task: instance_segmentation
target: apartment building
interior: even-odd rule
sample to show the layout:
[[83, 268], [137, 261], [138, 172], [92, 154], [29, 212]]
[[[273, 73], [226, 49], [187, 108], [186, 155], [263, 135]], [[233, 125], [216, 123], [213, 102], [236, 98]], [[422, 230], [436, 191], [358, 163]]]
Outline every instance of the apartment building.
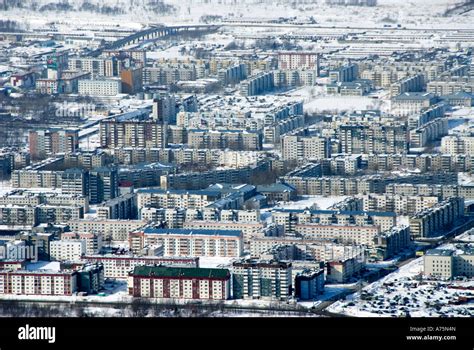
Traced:
[[391, 98], [391, 112], [396, 115], [403, 116], [408, 116], [412, 114], [420, 113], [423, 109], [427, 109], [436, 103], [437, 99], [434, 94], [427, 92], [406, 92]]
[[[268, 237], [254, 238], [250, 243], [250, 252], [251, 256], [263, 258], [269, 254], [274, 256], [275, 260], [310, 261], [322, 261], [324, 262], [338, 260], [344, 258], [359, 256], [364, 256], [366, 249], [365, 247], [356, 245], [346, 245], [338, 243], [334, 243], [331, 239], [326, 240], [317, 238], [305, 237], [300, 237], [283, 236], [279, 237]], [[285, 259], [279, 254], [275, 254], [280, 247], [290, 248], [289, 253]]]
[[180, 81], [194, 81], [198, 79], [198, 72], [196, 64], [180, 63], [159, 63], [151, 67], [145, 67], [143, 71], [143, 84], [158, 84], [167, 85], [176, 83]]
[[98, 97], [107, 96], [116, 96], [122, 93], [122, 83], [120, 79], [116, 78], [112, 79], [112, 78], [107, 79], [103, 78], [102, 79], [84, 80], [79, 80], [78, 85], [78, 91], [79, 95], [94, 96], [100, 96]]
[[337, 155], [330, 158], [325, 159], [321, 160], [322, 170], [324, 174], [330, 175], [334, 175], [349, 176], [354, 175], [361, 169], [362, 161], [362, 155]]
[[101, 250], [104, 244], [103, 240], [103, 236], [101, 232], [93, 232], [89, 233], [85, 232], [78, 233], [74, 232], [66, 232], [61, 234], [61, 240], [77, 240], [85, 242], [85, 255], [91, 255], [98, 254]]
[[276, 209], [271, 212], [273, 222], [283, 227], [285, 233], [292, 233], [296, 232], [299, 225], [309, 224], [330, 225], [357, 225], [361, 226], [370, 225], [374, 225], [384, 232], [396, 225], [396, 214], [392, 212], [350, 211], [326, 210], [281, 209]]
[[320, 54], [314, 52], [292, 51], [280, 51], [277, 56], [278, 60], [278, 69], [286, 70], [311, 69], [315, 70], [319, 73], [320, 59]]
[[427, 172], [431, 171], [438, 172], [471, 172], [474, 167], [474, 156], [467, 154], [458, 154], [439, 153], [435, 154], [422, 154], [418, 155], [402, 154], [376, 155], [367, 155], [367, 163], [368, 169], [384, 171], [393, 170], [397, 168], [414, 169], [418, 169], [422, 172]]
[[61, 173], [61, 181], [60, 186], [62, 190], [62, 193], [70, 195], [87, 196], [89, 193], [89, 173], [83, 169], [75, 168], [69, 168]]
[[147, 207], [164, 208], [179, 208], [198, 209], [202, 209], [221, 198], [221, 194], [219, 191], [207, 190], [174, 190], [152, 189], [141, 189], [137, 191], [137, 205], [139, 209]]
[[424, 147], [430, 145], [434, 141], [438, 140], [442, 137], [448, 134], [448, 120], [444, 118], [438, 118], [410, 131], [409, 135], [411, 148], [419, 148]]
[[401, 153], [407, 152], [408, 148], [408, 129], [406, 124], [401, 122], [397, 123], [361, 123], [341, 124], [337, 130], [337, 134], [340, 141], [340, 152], [347, 154], [377, 154], [382, 153], [386, 154]]
[[122, 82], [121, 92], [128, 94], [135, 94], [142, 91], [143, 87], [143, 67], [129, 67], [120, 71], [121, 84]]
[[416, 238], [423, 238], [436, 237], [445, 234], [450, 227], [454, 227], [454, 225], [464, 214], [464, 198], [460, 197], [451, 197], [429, 208], [415, 214], [414, 216], [410, 217], [410, 231], [412, 236]]
[[96, 204], [104, 202], [112, 199], [118, 196], [118, 172], [116, 168], [104, 167], [95, 168], [89, 171], [89, 179], [88, 183], [89, 189], [89, 200], [91, 204]]
[[235, 130], [216, 130], [195, 129], [191, 130], [188, 130], [188, 145], [190, 148], [201, 149], [219, 149], [223, 150], [227, 149], [245, 151], [257, 151], [262, 149], [263, 138], [261, 133], [257, 131]]
[[292, 264], [284, 262], [256, 260], [243, 260], [232, 263], [232, 277], [233, 299], [252, 299], [275, 300], [280, 300], [285, 301], [291, 296], [292, 280]]
[[84, 207], [80, 206], [61, 206], [45, 204], [41, 204], [36, 207], [37, 211], [37, 215], [38, 223], [66, 223], [71, 220], [75, 220], [84, 218]]
[[148, 223], [144, 220], [86, 220], [83, 219], [79, 220], [73, 220], [69, 221], [69, 227], [72, 232], [81, 233], [102, 233], [104, 240], [110, 239], [121, 241], [128, 239], [128, 233], [141, 228]]
[[8, 204], [10, 205], [0, 205], [0, 222], [2, 225], [15, 226], [30, 226], [32, 227], [38, 225], [38, 210], [36, 207], [28, 206], [22, 206], [14, 205]]
[[137, 207], [136, 202], [136, 193], [126, 193], [119, 196], [108, 200], [100, 204], [97, 208], [97, 220], [109, 220], [113, 219], [118, 220], [132, 219], [136, 219], [138, 215]]
[[442, 199], [448, 199], [451, 197], [462, 197], [467, 200], [470, 199], [474, 199], [474, 186], [470, 185], [452, 185], [430, 184], [410, 184], [388, 184], [386, 187], [386, 192], [390, 194], [415, 195], [432, 196], [437, 196]]
[[256, 224], [261, 222], [260, 217], [259, 210], [230, 210], [214, 208], [195, 209], [179, 208], [161, 208], [145, 207], [140, 210], [140, 215], [141, 219], [151, 222], [160, 223], [165, 225], [169, 228], [182, 228], [184, 224], [193, 221], [199, 221], [219, 222], [223, 221], [237, 223], [254, 223]]
[[328, 262], [326, 265], [326, 283], [346, 283], [355, 275], [361, 272], [361, 271], [365, 265], [363, 260], [355, 257], [351, 257], [353, 258], [341, 259], [342, 260]]
[[242, 231], [230, 230], [178, 229], [165, 229], [145, 228], [145, 229], [129, 233], [129, 245], [135, 249], [143, 249], [144, 247], [158, 244], [164, 246], [164, 256], [189, 256], [194, 257], [198, 256], [221, 257], [238, 257], [242, 255], [243, 251], [243, 236]]
[[147, 147], [164, 148], [166, 145], [166, 129], [163, 125], [152, 120], [131, 120], [109, 119], [100, 122], [100, 133], [101, 147], [108, 148], [132, 147], [149, 148]]
[[438, 96], [443, 96], [450, 95], [461, 92], [464, 92], [472, 94], [474, 93], [474, 79], [470, 79], [472, 80], [462, 81], [463, 80], [457, 81], [453, 80], [443, 81], [431, 81], [427, 83], [427, 92], [432, 93]]
[[356, 80], [358, 77], [358, 65], [353, 63], [354, 64], [346, 64], [334, 69], [330, 70], [329, 73], [329, 77], [332, 82], [350, 82]]
[[245, 248], [249, 248], [251, 240], [257, 237], [263, 237], [266, 235], [278, 234], [276, 227], [271, 227], [262, 222], [238, 222], [222, 220], [223, 221], [207, 221], [195, 220], [193, 221], [186, 222], [182, 225], [184, 229], [194, 229], [217, 230], [224, 230], [241, 231], [243, 236], [243, 243]]
[[43, 129], [41, 130], [36, 130], [30, 131], [28, 139], [29, 143], [29, 151], [32, 159], [36, 160], [45, 158], [60, 153], [74, 153], [79, 147], [79, 134], [78, 130], [60, 129]]
[[378, 235], [374, 237], [374, 243], [371, 250], [369, 252], [373, 258], [384, 260], [390, 258], [396, 255], [411, 245], [410, 232], [410, 227], [401, 225], [400, 226], [396, 226], [387, 231], [383, 232]]
[[419, 92], [423, 90], [425, 83], [424, 79], [424, 75], [420, 74], [415, 75], [406, 77], [395, 83], [390, 86], [390, 90], [391, 96], [396, 96], [406, 92]]
[[282, 152], [282, 156], [284, 160], [292, 160], [302, 162], [306, 162], [309, 160], [320, 160], [329, 157], [329, 143], [326, 138], [318, 136], [307, 136], [309, 137], [288, 135], [283, 137], [281, 142]]
[[295, 297], [301, 300], [313, 300], [315, 299], [324, 292], [324, 269], [318, 269], [305, 269], [302, 271], [297, 273], [295, 277], [295, 289], [294, 293]]
[[230, 272], [226, 269], [196, 268], [185, 268], [154, 266], [138, 266], [130, 273], [128, 278], [129, 294], [135, 297], [153, 298], [174, 299], [211, 300], [225, 300], [230, 299]]
[[474, 150], [474, 137], [469, 136], [451, 135], [450, 136], [446, 136], [442, 138], [441, 143], [441, 152], [446, 153], [451, 155], [464, 154], [468, 155], [473, 154]]
[[107, 154], [102, 150], [97, 150], [93, 151], [82, 151], [73, 153], [69, 153], [65, 154], [64, 161], [67, 167], [72, 168], [84, 168], [88, 170], [95, 168], [99, 168], [105, 166], [107, 161]]
[[85, 240], [80, 240], [67, 239], [63, 240], [55, 241], [50, 242], [50, 259], [57, 261], [79, 261], [86, 252], [86, 244]]
[[74, 71], [81, 71], [90, 73], [93, 77], [115, 77], [119, 75], [120, 68], [121, 62], [114, 57], [101, 58], [85, 57], [68, 57], [68, 69]]
[[274, 87], [274, 73], [270, 71], [268, 72], [261, 72], [251, 76], [245, 80], [240, 83], [240, 92], [242, 96], [253, 96], [262, 94], [266, 92], [272, 91]]
[[198, 172], [191, 172], [162, 175], [160, 178], [160, 187], [163, 189], [173, 189], [192, 190], [201, 189], [217, 183], [226, 183], [235, 184], [250, 183], [253, 177], [268, 170], [270, 165], [268, 161], [262, 161], [254, 165], [236, 169], [222, 169]]
[[365, 211], [394, 212], [398, 215], [415, 215], [416, 213], [435, 206], [438, 202], [438, 196], [411, 196], [391, 194], [370, 194], [356, 197], [362, 201], [363, 209]]
[[374, 238], [381, 232], [378, 226], [373, 226], [335, 225], [307, 224], [300, 224], [295, 227], [296, 232], [306, 237], [324, 239], [328, 240], [331, 239], [335, 240], [339, 243], [346, 244], [364, 245], [368, 247], [374, 247]]
[[444, 279], [451, 279], [455, 277], [463, 277], [472, 278], [474, 275], [474, 249], [467, 247], [459, 247], [459, 250], [449, 249], [432, 249], [427, 251], [423, 258], [424, 270], [424, 274], [429, 277]]
[[78, 290], [77, 282], [76, 271], [65, 271], [57, 272], [45, 270], [34, 271], [20, 270], [0, 270], [0, 294], [23, 295], [39, 295], [70, 296]]
[[147, 265], [154, 266], [180, 267], [199, 268], [199, 258], [181, 257], [144, 256], [116, 255], [109, 254], [107, 255], [84, 255], [82, 259], [88, 263], [101, 264], [104, 266], [104, 277], [109, 278], [126, 279], [129, 273], [133, 271], [135, 267]]

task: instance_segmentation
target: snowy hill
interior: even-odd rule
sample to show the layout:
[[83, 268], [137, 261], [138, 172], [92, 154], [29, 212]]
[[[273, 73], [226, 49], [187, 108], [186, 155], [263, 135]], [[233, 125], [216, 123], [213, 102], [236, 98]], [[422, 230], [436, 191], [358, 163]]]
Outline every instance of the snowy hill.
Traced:
[[119, 14], [139, 12], [145, 11], [154, 14], [170, 14], [176, 12], [175, 7], [160, 0], [0, 0], [0, 10], [6, 10], [21, 9], [39, 12], [47, 12], [51, 11], [62, 12], [76, 12], [81, 11], [105, 14]]

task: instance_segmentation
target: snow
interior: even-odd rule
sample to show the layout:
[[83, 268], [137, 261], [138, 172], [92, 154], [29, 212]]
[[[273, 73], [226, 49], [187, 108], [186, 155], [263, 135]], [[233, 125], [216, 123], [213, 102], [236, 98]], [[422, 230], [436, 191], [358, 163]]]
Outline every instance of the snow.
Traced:
[[469, 185], [473, 183], [473, 177], [467, 173], [458, 173], [458, 184], [465, 185]]
[[349, 196], [333, 196], [329, 197], [319, 196], [313, 196], [305, 195], [299, 197], [303, 199], [291, 202], [280, 202], [274, 207], [280, 209], [302, 209], [311, 208], [314, 204], [321, 210], [326, 210], [331, 206], [342, 201]]
[[364, 96], [360, 97], [349, 96], [332, 96], [330, 97], [318, 97], [314, 99], [310, 102], [305, 104], [305, 111], [310, 112], [316, 113], [326, 111], [338, 112], [345, 111], [361, 110], [374, 109], [384, 109], [385, 103], [383, 101]]
[[30, 271], [43, 270], [56, 271], [56, 272], [60, 271], [60, 262], [52, 261], [54, 262], [48, 261], [39, 261], [35, 263], [29, 263], [26, 267], [26, 269]]
[[200, 257], [199, 260], [199, 266], [203, 268], [227, 268], [232, 265], [232, 261], [236, 260], [235, 258], [223, 257]]
[[[422, 276], [423, 268], [423, 256], [411, 261], [392, 273], [362, 289], [362, 291], [350, 295], [344, 300], [337, 301], [326, 309], [331, 312], [358, 317], [393, 317], [409, 315], [413, 317], [466, 316], [472, 315], [474, 311], [474, 303], [468, 303], [457, 305], [452, 304], [460, 297], [474, 298], [474, 280], [464, 282], [456, 281], [450, 282], [433, 280], [429, 280]], [[454, 247], [454, 244], [445, 244], [439, 248], [447, 248]], [[463, 234], [457, 238], [467, 235]]]
[[409, 216], [403, 216], [397, 215], [396, 222], [397, 226], [409, 226]]

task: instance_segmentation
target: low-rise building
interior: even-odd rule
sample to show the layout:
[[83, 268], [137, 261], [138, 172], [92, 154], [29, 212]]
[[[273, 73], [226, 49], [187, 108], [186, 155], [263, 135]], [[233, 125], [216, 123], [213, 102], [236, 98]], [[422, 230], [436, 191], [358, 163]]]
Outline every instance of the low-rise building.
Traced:
[[466, 277], [470, 278], [474, 277], [474, 249], [468, 246], [466, 247], [461, 247], [457, 250], [453, 249], [436, 249], [428, 250], [424, 256], [424, 274], [429, 277], [445, 279], [451, 279], [455, 277]]
[[63, 271], [59, 272], [46, 270], [33, 271], [23, 270], [0, 270], [0, 294], [27, 295], [45, 295], [66, 296], [70, 296], [77, 291], [77, 271]]
[[133, 271], [135, 267], [145, 265], [160, 265], [172, 267], [188, 267], [195, 268], [199, 267], [199, 258], [181, 257], [144, 256], [116, 255], [109, 254], [107, 255], [87, 255], [83, 257], [83, 260], [92, 264], [100, 264], [104, 266], [104, 277], [109, 278], [126, 279], [130, 271]]
[[137, 266], [129, 275], [128, 283], [129, 289], [129, 294], [135, 297], [175, 299], [214, 300], [225, 300], [230, 298], [230, 272], [226, 269], [196, 268], [184, 268], [157, 266]]

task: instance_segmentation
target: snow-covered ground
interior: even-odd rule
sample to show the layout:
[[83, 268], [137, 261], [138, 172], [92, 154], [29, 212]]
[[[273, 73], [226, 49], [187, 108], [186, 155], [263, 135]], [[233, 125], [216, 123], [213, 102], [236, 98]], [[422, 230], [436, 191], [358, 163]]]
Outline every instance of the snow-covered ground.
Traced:
[[300, 200], [289, 202], [280, 202], [274, 207], [280, 209], [301, 209], [312, 208], [316, 209], [325, 210], [331, 206], [342, 201], [348, 197], [346, 196], [333, 196], [329, 197], [319, 196], [314, 196], [304, 195], [300, 196]]
[[[398, 317], [402, 316], [423, 317], [432, 317], [449, 316], [453, 317], [472, 316], [474, 312], [474, 280], [449, 282], [429, 280], [422, 278], [423, 266], [423, 257], [415, 259], [398, 270], [367, 286], [361, 291], [348, 296], [345, 300], [338, 301], [326, 309], [330, 312], [358, 317]], [[471, 302], [461, 302], [462, 297], [470, 298]], [[451, 245], [444, 245], [443, 248], [447, 248]]]
[[316, 113], [326, 111], [334, 112], [349, 111], [359, 110], [376, 109], [387, 110], [387, 105], [385, 101], [365, 96], [358, 97], [354, 96], [328, 96], [324, 97], [316, 97], [304, 105], [305, 111]]
[[[442, 17], [443, 12], [454, 4], [459, 3], [459, 0], [413, 0], [405, 2], [397, 0], [379, 0], [376, 7], [331, 6], [325, 4], [325, 0], [320, 0], [312, 4], [298, 4], [288, 1], [264, 1], [260, 2], [241, 0], [231, 4], [226, 4], [222, 1], [216, 0], [206, 2], [193, 0], [164, 0], [164, 3], [172, 5], [176, 8], [176, 13], [159, 14], [151, 12], [147, 7], [148, 0], [91, 0], [87, 0], [92, 3], [114, 7], [118, 6], [126, 13], [119, 15], [110, 15], [85, 12], [62, 12], [59, 17], [57, 12], [35, 12], [28, 9], [7, 11], [7, 19], [16, 19], [28, 24], [32, 28], [53, 23], [57, 27], [65, 26], [74, 22], [78, 28], [92, 28], [91, 24], [101, 23], [106, 29], [117, 26], [122, 29], [138, 29], [143, 25], [161, 23], [169, 24], [190, 23], [196, 23], [204, 16], [208, 15], [234, 19], [247, 18], [276, 19], [280, 17], [295, 17], [302, 20], [312, 17], [319, 26], [353, 26], [381, 28], [387, 25], [395, 27], [398, 23], [408, 28], [473, 28], [472, 13], [467, 13], [453, 17]], [[27, 6], [33, 2], [40, 7], [48, 3], [59, 3], [59, 0], [26, 0], [21, 3]], [[78, 8], [86, 0], [68, 1]]]

